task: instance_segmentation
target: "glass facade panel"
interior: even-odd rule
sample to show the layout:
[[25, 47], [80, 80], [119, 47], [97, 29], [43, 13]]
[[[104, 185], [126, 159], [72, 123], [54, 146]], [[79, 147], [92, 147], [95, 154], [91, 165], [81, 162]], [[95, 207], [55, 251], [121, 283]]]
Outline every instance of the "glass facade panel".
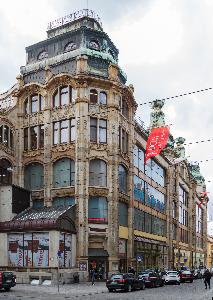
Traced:
[[119, 190], [125, 193], [127, 193], [127, 172], [126, 168], [122, 165], [119, 165], [118, 171], [119, 183]]
[[74, 186], [75, 182], [75, 163], [74, 161], [67, 158], [63, 158], [65, 159], [61, 159], [55, 162], [53, 166], [53, 186], [56, 187]]
[[43, 165], [42, 165], [38, 163], [34, 163], [36, 164], [31, 164], [25, 167], [24, 177], [25, 183], [25, 188], [29, 190], [39, 190], [43, 188], [44, 184], [44, 170]]
[[134, 200], [137, 200], [142, 202], [145, 203], [145, 182], [137, 176], [135, 174], [134, 176]]
[[126, 203], [120, 202], [119, 201], [118, 212], [119, 225], [123, 226], [127, 226], [128, 228], [128, 205]]

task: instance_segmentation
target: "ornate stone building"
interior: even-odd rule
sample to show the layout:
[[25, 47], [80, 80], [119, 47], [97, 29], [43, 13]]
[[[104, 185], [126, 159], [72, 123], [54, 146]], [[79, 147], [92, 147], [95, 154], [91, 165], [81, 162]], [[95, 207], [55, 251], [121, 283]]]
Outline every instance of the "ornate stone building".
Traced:
[[[0, 231], [5, 243], [1, 251], [7, 251], [7, 246], [14, 257], [13, 266], [29, 268], [48, 268], [57, 266], [58, 262], [55, 258], [63, 253], [64, 263], [61, 267], [72, 270], [74, 267], [88, 275], [89, 268], [96, 267], [100, 277], [104, 279], [108, 272], [125, 271], [131, 263], [139, 270], [144, 268], [193, 266], [197, 259], [195, 253], [205, 262], [206, 216], [206, 205], [200, 205], [201, 212], [196, 212], [196, 203], [200, 203], [197, 190], [198, 185], [192, 174], [186, 161], [174, 164], [173, 159], [178, 152], [171, 140], [166, 152], [144, 164], [144, 154], [148, 133], [134, 119], [137, 106], [132, 85], [126, 86], [126, 77], [118, 64], [118, 50], [109, 37], [103, 30], [99, 19], [92, 11], [84, 10], [50, 23], [47, 32], [47, 39], [26, 48], [27, 58], [26, 66], [21, 67], [21, 73], [17, 78], [17, 83], [7, 92], [1, 95], [0, 104], [0, 158], [0, 168], [1, 184], [8, 187], [11, 183], [31, 191], [31, 208], [20, 215], [13, 214], [1, 220]], [[17, 232], [25, 234], [26, 228], [31, 234], [32, 244], [27, 237], [23, 249], [27, 251], [27, 259], [18, 258], [19, 241], [15, 235]], [[164, 115], [161, 110], [163, 102], [153, 108], [151, 127], [164, 124]], [[48, 253], [46, 261], [42, 264], [40, 258], [32, 258], [41, 243]], [[9, 267], [12, 258], [4, 255], [0, 260], [0, 266]], [[46, 219], [52, 226], [34, 224], [35, 217]], [[196, 248], [195, 234], [197, 218], [202, 225], [197, 233], [200, 243]], [[34, 237], [41, 231], [50, 233], [43, 236], [43, 242], [34, 242]], [[67, 251], [76, 252], [70, 263], [66, 263]], [[16, 224], [22, 221], [29, 222], [31, 226]], [[4, 211], [3, 205], [0, 197], [0, 209]], [[52, 230], [57, 230], [64, 234], [62, 239], [58, 232]], [[11, 237], [11, 247], [6, 245]], [[66, 246], [67, 240], [72, 247]], [[159, 112], [161, 120], [157, 120]], [[67, 226], [68, 219], [71, 225]]]

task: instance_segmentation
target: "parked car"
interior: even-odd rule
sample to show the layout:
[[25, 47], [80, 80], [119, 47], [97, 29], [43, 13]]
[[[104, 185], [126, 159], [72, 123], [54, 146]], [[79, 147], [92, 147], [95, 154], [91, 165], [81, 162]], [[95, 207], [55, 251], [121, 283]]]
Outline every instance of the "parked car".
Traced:
[[10, 289], [16, 285], [16, 276], [11, 272], [6, 271], [4, 272], [0, 272], [0, 289], [4, 289], [5, 291], [9, 291]]
[[195, 269], [195, 271], [194, 269], [192, 273], [193, 275], [193, 279], [201, 279], [202, 277], [201, 271], [199, 269]]
[[143, 279], [143, 278], [136, 277], [134, 274], [130, 273], [121, 273], [117, 274], [113, 274], [110, 278], [106, 283], [106, 287], [108, 288], [109, 292], [112, 292], [116, 290], [123, 290], [127, 292], [131, 292], [132, 290], [139, 289], [144, 290], [145, 288], [145, 283]]
[[167, 284], [174, 283], [180, 285], [180, 277], [177, 271], [167, 271], [162, 277], [166, 285]]
[[141, 272], [138, 277], [142, 279], [143, 278], [145, 282], [145, 286], [148, 287], [153, 287], [162, 286], [164, 285], [164, 281], [160, 274], [159, 274], [155, 272], [148, 272], [144, 271], [146, 272]]
[[187, 282], [187, 281], [192, 283], [193, 281], [193, 276], [192, 272], [188, 270], [183, 270], [185, 271], [181, 271], [179, 275], [180, 275], [180, 282]]

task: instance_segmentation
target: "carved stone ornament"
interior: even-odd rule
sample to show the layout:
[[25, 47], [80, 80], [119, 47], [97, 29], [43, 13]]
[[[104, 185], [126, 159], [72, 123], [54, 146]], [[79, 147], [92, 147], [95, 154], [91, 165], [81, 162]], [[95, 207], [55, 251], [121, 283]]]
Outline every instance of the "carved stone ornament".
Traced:
[[189, 165], [190, 172], [192, 176], [196, 181], [196, 182], [200, 184], [204, 184], [205, 183], [205, 179], [202, 175], [200, 171], [200, 166], [196, 164], [193, 164]]
[[164, 101], [160, 100], [153, 101], [152, 108], [150, 116], [150, 129], [158, 127], [162, 127], [165, 126], [165, 115], [163, 111], [162, 112], [162, 108], [164, 105]]
[[108, 188], [103, 188], [99, 187], [101, 188], [93, 187], [89, 187], [89, 195], [92, 196], [102, 196], [107, 197], [109, 192]]

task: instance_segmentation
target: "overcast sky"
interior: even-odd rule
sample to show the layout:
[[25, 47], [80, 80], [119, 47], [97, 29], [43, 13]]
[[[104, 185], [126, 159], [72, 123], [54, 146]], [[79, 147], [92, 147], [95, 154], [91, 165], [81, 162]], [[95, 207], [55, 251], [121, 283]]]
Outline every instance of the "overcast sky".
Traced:
[[[212, 37], [213, 27], [213, 0], [107, 0], [89, 0], [89, 8], [95, 10], [102, 19], [103, 27], [120, 51], [119, 63], [128, 76], [128, 84], [132, 83], [135, 88], [135, 97], [138, 104], [152, 100], [210, 87], [213, 87], [213, 41]], [[48, 22], [77, 10], [87, 7], [87, 0], [9, 0], [0, 2], [0, 42], [1, 46], [0, 53], [0, 93], [4, 92], [14, 84], [21, 65], [25, 65], [25, 47], [35, 43], [46, 38], [46, 30]], [[186, 138], [186, 142], [193, 142], [213, 138], [213, 91], [209, 91], [182, 98], [167, 101], [164, 108], [167, 124], [171, 124], [171, 132], [175, 137], [182, 136]], [[201, 170], [206, 179], [207, 187], [212, 204], [213, 202], [213, 142], [196, 144], [186, 147], [187, 155], [190, 155], [190, 160], [201, 160], [210, 159], [210, 162], [200, 163]], [[148, 127], [150, 109], [149, 105], [142, 105], [138, 110], [138, 114]]]

